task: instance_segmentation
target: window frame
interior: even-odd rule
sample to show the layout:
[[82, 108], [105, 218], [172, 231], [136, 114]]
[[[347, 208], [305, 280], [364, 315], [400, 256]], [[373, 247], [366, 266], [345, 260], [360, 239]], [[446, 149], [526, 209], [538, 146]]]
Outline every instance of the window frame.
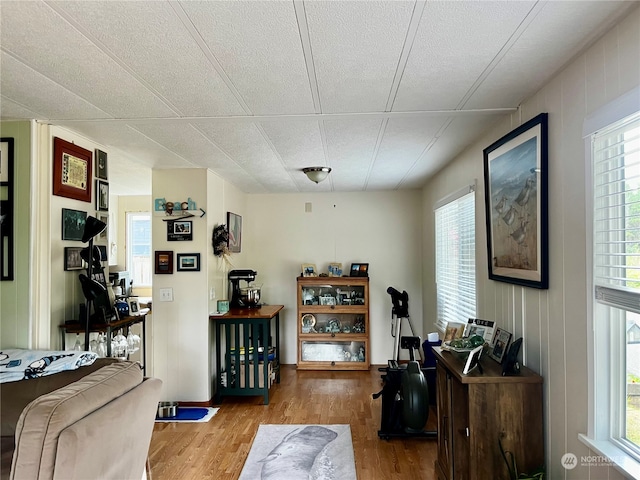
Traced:
[[[626, 385], [620, 389], [619, 379], [622, 371], [626, 379], [626, 360], [622, 352], [626, 351], [625, 320], [612, 318], [616, 310], [595, 300], [596, 285], [595, 278], [594, 225], [594, 176], [593, 135], [598, 132], [640, 111], [640, 85], [600, 108], [586, 118], [583, 126], [586, 166], [586, 191], [587, 271], [592, 273], [587, 277], [588, 403], [588, 428], [586, 434], [579, 434], [579, 439], [592, 450], [605, 457], [620, 471], [635, 478], [640, 478], [640, 457], [625, 439], [613, 437], [622, 431], [625, 416], [620, 407], [622, 395], [626, 396]], [[597, 412], [609, 412], [609, 415], [597, 415]], [[596, 321], [597, 314], [605, 317]]]
[[[134, 277], [132, 261], [132, 248], [131, 240], [132, 242], [131, 226], [132, 216], [139, 215], [147, 215], [150, 223], [150, 234], [151, 236], [152, 216], [151, 211], [131, 211], [125, 213], [126, 239], [125, 243], [126, 247], [125, 264], [131, 281], [133, 281]], [[149, 258], [150, 268], [150, 284], [134, 283], [133, 285], [137, 288], [151, 288], [153, 281], [153, 245], [151, 237], [149, 242], [150, 250]]]

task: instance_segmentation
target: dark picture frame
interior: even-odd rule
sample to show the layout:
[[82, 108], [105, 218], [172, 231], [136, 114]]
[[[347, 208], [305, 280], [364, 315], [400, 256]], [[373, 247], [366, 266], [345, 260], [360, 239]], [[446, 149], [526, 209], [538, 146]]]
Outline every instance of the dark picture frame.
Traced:
[[182, 254], [180, 252], [177, 256], [177, 271], [200, 271], [200, 253], [186, 253]]
[[548, 260], [548, 113], [541, 113], [484, 149], [485, 214], [487, 233], [488, 271], [490, 279], [534, 288], [547, 289], [549, 284]]
[[512, 335], [511, 333], [501, 328], [496, 328], [495, 335], [489, 351], [489, 356], [494, 360], [500, 364], [502, 363], [504, 357], [508, 350], [511, 341]]
[[96, 209], [99, 211], [108, 211], [109, 207], [109, 183], [105, 181], [101, 180], [96, 180]]
[[241, 253], [242, 228], [242, 218], [241, 216], [231, 212], [227, 212], [228, 241], [228, 248], [231, 253]]
[[66, 240], [81, 241], [83, 236], [87, 216], [87, 212], [77, 210], [62, 208], [62, 216], [61, 214], [62, 222], [61, 228], [62, 234], [62, 240]]
[[193, 225], [192, 221], [178, 220], [174, 221], [167, 221], [167, 241], [193, 241]]
[[83, 247], [64, 247], [64, 270], [67, 271], [81, 270], [87, 267], [86, 262], [82, 259], [81, 254]]
[[53, 194], [59, 196], [70, 198], [91, 203], [92, 165], [92, 152], [60, 138], [54, 137], [53, 159], [54, 163], [53, 168]]
[[0, 281], [10, 281], [14, 279], [14, 204], [13, 198], [14, 182], [14, 138], [8, 137], [2, 137], [0, 140]]
[[352, 277], [368, 277], [368, 272], [369, 264], [367, 263], [352, 263], [350, 268], [350, 272], [349, 276]]
[[173, 251], [155, 251], [155, 274], [173, 274]]
[[104, 180], [108, 180], [108, 176], [107, 153], [101, 150], [97, 149], [95, 151], [95, 174], [96, 178]]

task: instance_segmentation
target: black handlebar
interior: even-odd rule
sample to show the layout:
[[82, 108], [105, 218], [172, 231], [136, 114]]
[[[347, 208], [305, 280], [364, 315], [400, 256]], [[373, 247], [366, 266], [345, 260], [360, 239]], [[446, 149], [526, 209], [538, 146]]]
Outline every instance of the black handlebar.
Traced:
[[407, 318], [408, 316], [408, 295], [406, 291], [404, 291], [401, 293], [396, 289], [390, 286], [387, 290], [387, 293], [391, 295], [392, 305], [393, 303], [392, 313], [398, 317]]

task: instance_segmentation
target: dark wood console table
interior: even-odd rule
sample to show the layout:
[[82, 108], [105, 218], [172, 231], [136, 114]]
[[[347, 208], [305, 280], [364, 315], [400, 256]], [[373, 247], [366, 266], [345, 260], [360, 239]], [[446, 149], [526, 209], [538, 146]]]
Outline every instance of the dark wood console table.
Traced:
[[444, 351], [439, 347], [433, 347], [437, 363], [436, 386], [438, 426], [438, 444], [436, 466], [437, 479], [442, 480], [467, 479], [472, 480], [509, 480], [509, 474], [499, 446], [499, 439], [505, 450], [513, 453], [519, 471], [529, 473], [544, 465], [544, 457], [542, 376], [525, 367], [521, 367], [521, 374], [516, 376], [502, 376], [501, 366], [491, 358], [481, 358], [483, 373], [476, 369], [463, 376], [464, 360], [451, 352]]
[[[107, 323], [101, 324], [92, 323], [90, 326], [89, 332], [103, 332], [106, 336], [107, 357], [111, 357], [111, 342], [113, 335], [113, 331], [126, 328], [137, 323], [142, 323], [141, 353], [143, 372], [146, 376], [146, 319], [149, 309], [141, 309], [139, 315], [129, 316]], [[84, 324], [80, 322], [76, 323], [70, 323], [59, 326], [62, 338], [62, 350], [66, 349], [65, 343], [66, 343], [65, 335], [69, 333], [84, 334], [85, 332]]]
[[215, 327], [216, 369], [216, 385], [215, 402], [219, 403], [224, 395], [263, 395], [265, 405], [269, 403], [270, 369], [275, 375], [275, 382], [280, 383], [279, 359], [280, 361], [279, 312], [285, 307], [281, 305], [265, 305], [257, 308], [232, 309], [223, 315], [211, 315], [210, 319]]

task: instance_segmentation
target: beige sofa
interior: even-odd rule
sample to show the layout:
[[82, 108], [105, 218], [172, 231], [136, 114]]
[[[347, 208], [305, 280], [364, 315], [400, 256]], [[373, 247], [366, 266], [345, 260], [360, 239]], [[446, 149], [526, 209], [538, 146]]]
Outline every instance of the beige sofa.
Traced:
[[[0, 409], [2, 420], [2, 479], [20, 480], [69, 479], [86, 480], [90, 479], [139, 480], [143, 477], [162, 381], [152, 378], [144, 378], [138, 364], [131, 362], [115, 362], [103, 366], [99, 363], [92, 372], [84, 376], [83, 368], [69, 373], [70, 378], [81, 377], [62, 387], [40, 395], [21, 409], [20, 403], [28, 399], [29, 393], [44, 388], [36, 384], [40, 381], [60, 383], [65, 372], [42, 378], [2, 384], [0, 388], [2, 395]], [[15, 419], [16, 401], [20, 414], [14, 426], [11, 422]], [[14, 435], [9, 436], [13, 427]]]

